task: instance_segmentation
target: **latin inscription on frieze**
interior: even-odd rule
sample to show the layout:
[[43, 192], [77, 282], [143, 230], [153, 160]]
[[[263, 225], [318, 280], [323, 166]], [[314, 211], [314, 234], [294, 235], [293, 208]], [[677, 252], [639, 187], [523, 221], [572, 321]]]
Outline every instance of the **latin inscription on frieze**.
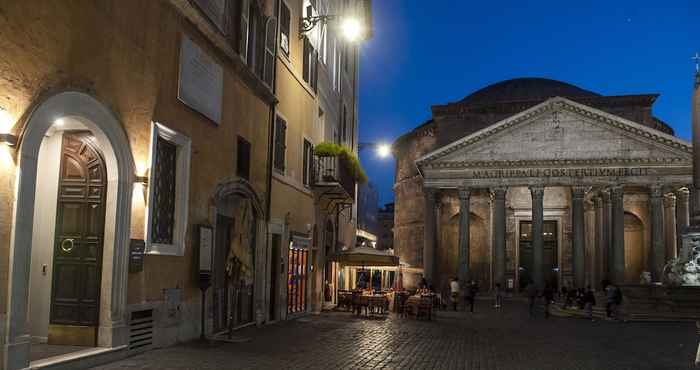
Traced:
[[618, 177], [641, 176], [646, 176], [650, 174], [650, 168], [532, 168], [528, 169], [495, 169], [473, 170], [466, 171], [466, 178], [482, 179], [501, 178], [526, 178], [530, 177], [535, 178], [564, 177], [584, 178], [587, 177]]

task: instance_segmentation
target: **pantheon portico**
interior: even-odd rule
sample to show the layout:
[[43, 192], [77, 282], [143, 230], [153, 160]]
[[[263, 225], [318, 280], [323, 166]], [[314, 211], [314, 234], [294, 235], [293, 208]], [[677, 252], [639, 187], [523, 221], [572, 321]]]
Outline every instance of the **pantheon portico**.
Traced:
[[[520, 289], [531, 279], [538, 286], [597, 287], [602, 279], [608, 279], [620, 284], [639, 284], [644, 272], [649, 272], [653, 281], [661, 281], [665, 264], [678, 254], [680, 231], [689, 223], [689, 185], [692, 181], [691, 145], [673, 136], [670, 127], [650, 114], [655, 95], [604, 97], [562, 82], [540, 79], [520, 79], [508, 81], [485, 88], [457, 103], [433, 107], [433, 119], [398, 141], [396, 196], [396, 251], [406, 264], [404, 282], [409, 287], [423, 277], [440, 292], [452, 276], [478, 280], [484, 291], [499, 282], [504, 288]], [[406, 162], [412, 158], [413, 168]]]

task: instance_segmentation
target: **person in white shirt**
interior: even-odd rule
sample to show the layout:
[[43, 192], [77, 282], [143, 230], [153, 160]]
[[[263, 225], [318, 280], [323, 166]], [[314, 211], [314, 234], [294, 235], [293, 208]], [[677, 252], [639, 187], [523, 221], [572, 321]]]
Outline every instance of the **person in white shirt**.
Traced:
[[457, 307], [459, 300], [459, 295], [460, 287], [459, 282], [457, 278], [453, 278], [450, 284], [451, 298], [453, 306], [453, 310], [457, 312]]

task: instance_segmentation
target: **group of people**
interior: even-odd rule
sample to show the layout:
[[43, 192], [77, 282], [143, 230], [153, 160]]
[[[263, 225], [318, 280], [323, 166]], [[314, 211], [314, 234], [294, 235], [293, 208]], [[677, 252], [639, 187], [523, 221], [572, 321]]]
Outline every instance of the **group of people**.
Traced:
[[[541, 298], [544, 304], [544, 318], [550, 318], [550, 304], [554, 304], [557, 292], [563, 308], [576, 307], [585, 311], [588, 319], [594, 322], [593, 309], [596, 304], [596, 298], [593, 289], [589, 284], [586, 288], [568, 289], [564, 285], [559, 293], [549, 282], [540, 291], [531, 279], [525, 287], [530, 317], [534, 317], [537, 300]], [[618, 309], [622, 302], [622, 292], [620, 288], [605, 279], [601, 285], [606, 294], [606, 312], [608, 319], [614, 320], [618, 319]], [[465, 290], [464, 296], [470, 312], [474, 312], [474, 304], [479, 287], [475, 280], [470, 280]], [[456, 311], [460, 301], [461, 289], [458, 278], [453, 277], [450, 282], [450, 298], [453, 310]], [[502, 308], [503, 292], [501, 286], [498, 282], [493, 289], [494, 308]]]

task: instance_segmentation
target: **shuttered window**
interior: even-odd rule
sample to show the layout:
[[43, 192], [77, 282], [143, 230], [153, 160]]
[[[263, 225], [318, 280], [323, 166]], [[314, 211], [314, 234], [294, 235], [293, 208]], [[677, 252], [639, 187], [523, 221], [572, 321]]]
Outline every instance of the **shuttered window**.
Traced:
[[251, 145], [247, 140], [242, 137], [238, 136], [237, 147], [237, 176], [246, 180], [250, 180]]
[[311, 182], [313, 151], [313, 146], [308, 140], [304, 139], [303, 158], [303, 184], [306, 186], [310, 186]]
[[284, 173], [285, 169], [286, 145], [286, 134], [287, 124], [285, 120], [278, 115], [275, 124], [274, 152], [274, 168], [280, 172]]
[[308, 83], [311, 88], [315, 91], [317, 91], [318, 67], [318, 52], [316, 51], [308, 37], [304, 37], [303, 72], [303, 77], [304, 81]]
[[152, 217], [151, 239], [152, 243], [172, 244], [174, 233], [173, 227], [175, 223], [175, 195], [177, 159], [177, 146], [161, 137], [157, 137], [155, 161], [153, 168], [153, 198], [151, 202], [151, 206], [153, 210]]
[[238, 49], [239, 53], [243, 60], [247, 62], [248, 58], [249, 23], [250, 0], [240, 0], [238, 5], [240, 5], [238, 14], [239, 36], [239, 42]]
[[280, 8], [280, 46], [285, 55], [289, 58], [290, 52], [290, 37], [291, 17], [291, 13], [289, 8], [283, 0]]
[[341, 135], [342, 143], [346, 145], [347, 139], [347, 108], [344, 104], [343, 107], [342, 119], [341, 128]]
[[266, 21], [265, 40], [264, 60], [263, 77], [263, 81], [271, 88], [273, 88], [275, 71], [275, 46], [277, 31], [277, 18], [271, 17]]

